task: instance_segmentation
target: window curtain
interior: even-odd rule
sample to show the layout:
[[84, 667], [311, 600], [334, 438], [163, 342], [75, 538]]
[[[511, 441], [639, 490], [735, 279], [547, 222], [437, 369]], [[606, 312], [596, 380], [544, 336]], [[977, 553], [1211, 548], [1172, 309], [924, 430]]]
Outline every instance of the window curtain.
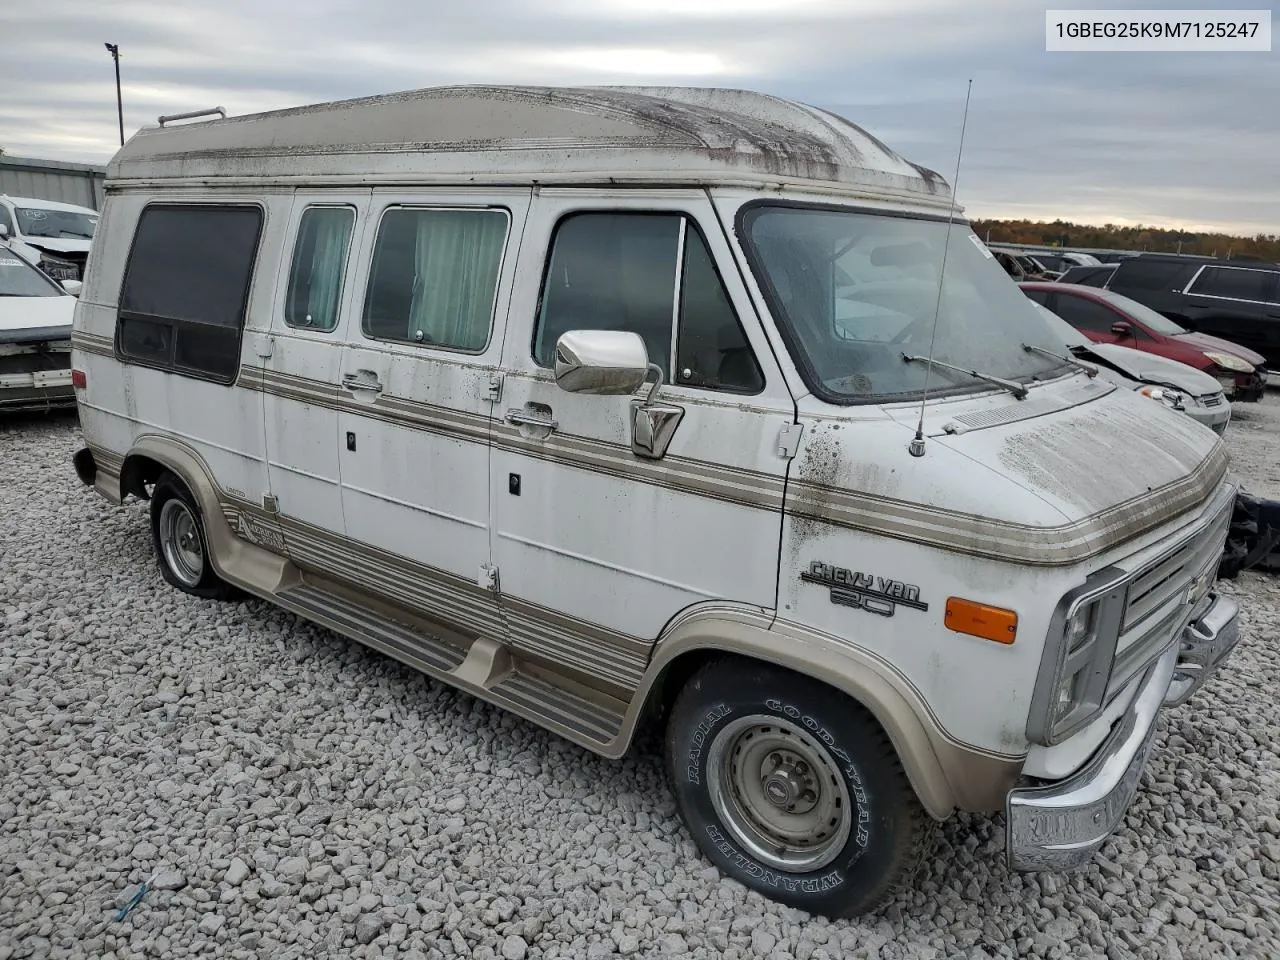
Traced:
[[353, 217], [350, 211], [332, 209], [314, 211], [307, 214], [312, 220], [311, 224], [314, 234], [314, 245], [311, 258], [306, 301], [306, 313], [310, 326], [331, 331], [336, 325], [346, 257], [351, 234]]
[[438, 210], [420, 213], [417, 222], [414, 277], [407, 339], [469, 350], [481, 350], [488, 340], [498, 275], [507, 229], [507, 215], [499, 211]]

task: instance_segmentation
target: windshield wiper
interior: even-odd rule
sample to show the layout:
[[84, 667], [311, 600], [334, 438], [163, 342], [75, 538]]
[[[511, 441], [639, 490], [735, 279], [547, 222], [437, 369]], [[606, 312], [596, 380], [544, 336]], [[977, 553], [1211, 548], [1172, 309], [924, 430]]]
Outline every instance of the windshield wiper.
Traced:
[[904, 353], [903, 357], [905, 362], [921, 362], [967, 375], [1003, 388], [1009, 391], [1019, 400], [1025, 399], [1028, 393], [1027, 387], [1014, 381], [957, 366], [924, 356], [908, 355]]
[[1033, 352], [1074, 366], [1084, 371], [1090, 379], [1096, 377], [1099, 371], [1097, 367], [1072, 356], [1064, 356], [1034, 345], [1023, 343], [1021, 348], [1027, 352]]

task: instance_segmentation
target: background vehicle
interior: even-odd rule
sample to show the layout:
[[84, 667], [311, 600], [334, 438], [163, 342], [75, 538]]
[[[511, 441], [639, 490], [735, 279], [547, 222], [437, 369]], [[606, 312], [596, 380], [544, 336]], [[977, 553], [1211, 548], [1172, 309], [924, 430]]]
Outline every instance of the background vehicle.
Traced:
[[1058, 278], [1058, 282], [1065, 283], [1074, 283], [1088, 286], [1105, 287], [1107, 281], [1118, 266], [1114, 264], [1101, 264], [1097, 265], [1082, 265], [1070, 267]]
[[1054, 283], [1023, 283], [1021, 288], [1032, 300], [1045, 306], [1095, 342], [1116, 343], [1169, 358], [1204, 371], [1216, 378], [1231, 401], [1259, 401], [1266, 385], [1254, 366], [1263, 359], [1246, 348], [1205, 334], [1190, 332], [1143, 304], [1109, 290], [1058, 282]]
[[1136, 300], [1189, 330], [1229, 340], [1253, 352], [1259, 358], [1251, 361], [1273, 377], [1280, 374], [1280, 265], [1263, 262], [1146, 254], [1122, 262], [1107, 283], [1107, 288]]
[[1190, 417], [1221, 435], [1225, 433], [1231, 417], [1231, 406], [1215, 378], [1183, 363], [1116, 344], [1095, 343], [1041, 304], [1035, 303], [1035, 307], [1061, 337], [1071, 356], [1097, 366], [1104, 379], [1140, 393]]
[[89, 249], [100, 214], [91, 208], [40, 199], [0, 195], [0, 227], [4, 227], [15, 250], [56, 280], [82, 280]]
[[[65, 289], [0, 243], [0, 412], [74, 406], [76, 401], [70, 370], [71, 335], [76, 299]], [[71, 289], [78, 289], [79, 281], [65, 281]]]

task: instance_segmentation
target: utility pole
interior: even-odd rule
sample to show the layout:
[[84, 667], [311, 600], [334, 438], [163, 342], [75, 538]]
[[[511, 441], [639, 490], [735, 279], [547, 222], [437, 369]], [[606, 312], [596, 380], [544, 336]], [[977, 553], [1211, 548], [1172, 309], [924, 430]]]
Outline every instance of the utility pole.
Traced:
[[120, 146], [124, 147], [123, 118], [120, 74], [119, 59], [119, 44], [105, 43], [104, 45], [114, 60], [117, 100]]

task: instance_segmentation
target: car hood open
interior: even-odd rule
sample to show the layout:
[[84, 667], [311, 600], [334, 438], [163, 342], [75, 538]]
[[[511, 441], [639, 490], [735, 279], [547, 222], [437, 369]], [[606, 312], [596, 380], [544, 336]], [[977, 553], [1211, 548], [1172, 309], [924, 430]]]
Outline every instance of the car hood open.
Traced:
[[1194, 396], [1219, 393], [1222, 389], [1217, 379], [1186, 364], [1153, 354], [1114, 344], [1094, 343], [1085, 350], [1082, 359], [1089, 360], [1089, 353], [1133, 379], [1148, 383], [1166, 385]]
[[24, 236], [22, 241], [30, 246], [38, 248], [55, 255], [61, 253], [87, 253], [90, 248], [92, 241], [87, 239], [73, 238], [34, 237]]

